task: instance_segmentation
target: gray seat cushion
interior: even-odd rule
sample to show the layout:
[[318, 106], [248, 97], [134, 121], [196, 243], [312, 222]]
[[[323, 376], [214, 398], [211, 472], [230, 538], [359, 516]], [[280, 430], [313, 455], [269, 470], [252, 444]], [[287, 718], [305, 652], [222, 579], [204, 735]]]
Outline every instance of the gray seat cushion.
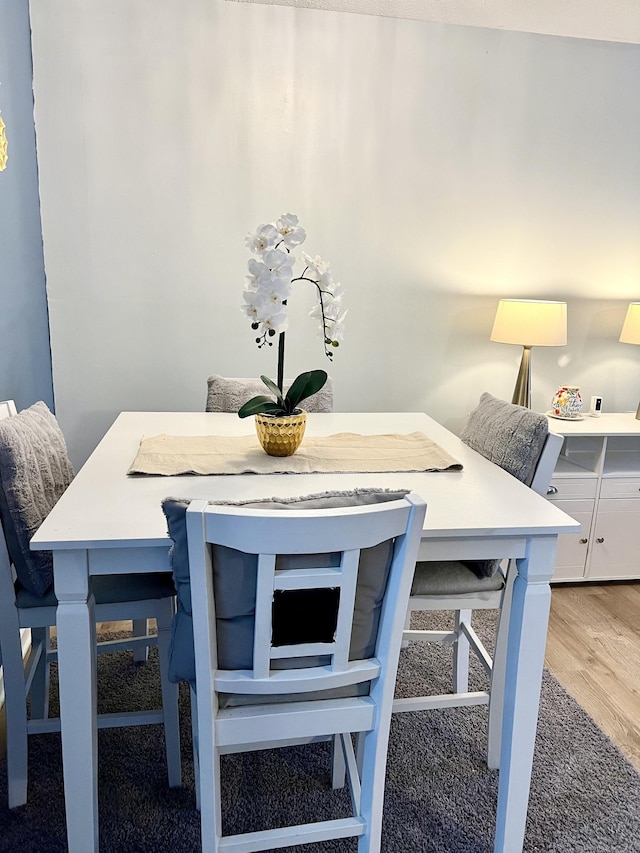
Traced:
[[[206, 406], [206, 412], [222, 412], [237, 413], [241, 406], [249, 400], [258, 395], [270, 395], [269, 391], [260, 379], [229, 378], [214, 374], [208, 378], [208, 390]], [[304, 400], [300, 406], [308, 412], [320, 412], [329, 413], [333, 411], [333, 382], [330, 376], [321, 390]], [[285, 394], [290, 386], [291, 381], [285, 381], [284, 386]]]
[[[140, 573], [127, 575], [95, 576], [91, 578], [91, 589], [97, 604], [113, 604], [134, 601], [154, 600], [175, 596], [175, 587], [171, 575], [165, 571], [156, 573]], [[44, 596], [35, 595], [27, 589], [17, 580], [15, 584], [16, 603], [19, 608], [26, 608], [48, 606], [57, 606], [57, 599], [53, 589], [48, 590]]]
[[45, 595], [53, 583], [53, 560], [50, 552], [31, 552], [29, 546], [30, 540], [72, 480], [73, 472], [63, 435], [54, 416], [42, 401], [14, 416], [0, 420], [0, 515], [10, 557], [21, 585], [35, 595]]
[[489, 576], [478, 577], [471, 567], [462, 562], [452, 561], [435, 561], [431, 562], [417, 562], [410, 596], [452, 595], [473, 594], [488, 591], [500, 591], [504, 586], [504, 577], [499, 571]]
[[[253, 638], [257, 557], [220, 546], [213, 546], [214, 590], [216, 605], [216, 621], [218, 664], [220, 669], [250, 669], [253, 665]], [[172, 540], [171, 561], [178, 597], [178, 611], [174, 620], [170, 653], [169, 676], [171, 680], [195, 682], [193, 631], [185, 512], [189, 504], [189, 500], [167, 498], [162, 505]], [[361, 551], [350, 651], [350, 659], [360, 659], [373, 656], [381, 606], [393, 552], [393, 543], [388, 541]], [[355, 490], [351, 492], [329, 493], [293, 499], [252, 502], [243, 502], [242, 506], [275, 509], [312, 509], [364, 505], [403, 498], [408, 491]], [[319, 555], [287, 556], [287, 565], [319, 564]], [[338, 556], [329, 554], [320, 557], [334, 565]], [[287, 605], [280, 610], [280, 620], [287, 622]], [[317, 630], [322, 630], [323, 612], [315, 620]], [[281, 666], [296, 666], [295, 661], [282, 661]], [[300, 605], [292, 602], [289, 614]], [[313, 613], [315, 609], [307, 604], [307, 613]]]

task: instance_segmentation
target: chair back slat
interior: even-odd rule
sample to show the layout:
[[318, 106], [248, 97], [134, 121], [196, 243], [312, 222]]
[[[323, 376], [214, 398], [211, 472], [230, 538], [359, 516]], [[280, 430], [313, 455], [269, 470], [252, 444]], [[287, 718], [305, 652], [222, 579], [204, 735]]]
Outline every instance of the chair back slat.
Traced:
[[0, 401], [0, 419], [18, 414], [15, 403], [13, 400], [9, 400], [5, 401]]
[[533, 479], [531, 483], [532, 490], [541, 495], [546, 496], [548, 487], [559, 457], [560, 452], [563, 444], [563, 436], [550, 432], [547, 436], [544, 445], [537, 462]]
[[279, 570], [276, 574], [274, 580], [274, 589], [280, 590], [321, 588], [326, 587], [330, 588], [335, 587], [338, 583], [341, 572], [339, 567], [333, 568], [321, 568], [287, 569]]
[[274, 596], [274, 579], [276, 559], [275, 554], [259, 554], [258, 561], [256, 591], [256, 601], [254, 621], [254, 642], [253, 669], [254, 677], [262, 679], [268, 677], [271, 666], [272, 608], [271, 604]]
[[336, 630], [332, 656], [331, 668], [335, 672], [343, 671], [347, 667], [349, 658], [350, 642], [355, 603], [355, 598], [360, 554], [360, 550], [343, 551], [341, 563], [341, 582], [339, 586], [339, 605]]
[[[15, 574], [11, 561], [3, 525], [0, 520], [0, 619], [6, 622], [13, 622], [13, 627], [17, 626], [17, 616], [15, 610], [15, 592], [14, 588]], [[17, 414], [17, 410], [13, 400], [0, 401], [0, 420]], [[0, 661], [2, 656], [0, 648]]]
[[[302, 510], [276, 510], [247, 508], [235, 506], [210, 505], [204, 515], [204, 532], [207, 541], [252, 554], [268, 553], [273, 554], [319, 554], [371, 547], [402, 534], [406, 520], [403, 513], [398, 511], [398, 502], [392, 501], [381, 504], [343, 508], [338, 512], [334, 509]], [[321, 525], [317, 523], [318, 518], [330, 519], [330, 525]], [[327, 548], [327, 533], [329, 529], [333, 547]], [[375, 508], [375, 524], [371, 524], [371, 512]]]

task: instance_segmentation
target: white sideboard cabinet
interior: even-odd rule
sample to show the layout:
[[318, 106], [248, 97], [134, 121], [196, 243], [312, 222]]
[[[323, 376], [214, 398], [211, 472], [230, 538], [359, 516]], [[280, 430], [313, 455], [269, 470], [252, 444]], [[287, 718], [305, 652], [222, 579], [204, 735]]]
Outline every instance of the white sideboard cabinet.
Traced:
[[640, 421], [635, 419], [635, 413], [617, 413], [594, 416], [585, 415], [581, 420], [571, 421], [549, 418], [550, 430], [564, 437], [563, 447], [549, 489], [548, 499], [582, 524], [581, 533], [559, 536], [553, 581], [597, 581], [640, 578]]

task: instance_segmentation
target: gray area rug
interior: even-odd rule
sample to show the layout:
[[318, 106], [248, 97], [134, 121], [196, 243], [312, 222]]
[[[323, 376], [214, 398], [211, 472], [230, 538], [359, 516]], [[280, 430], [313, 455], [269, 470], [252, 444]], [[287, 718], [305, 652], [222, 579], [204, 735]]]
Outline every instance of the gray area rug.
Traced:
[[[382, 851], [398, 853], [492, 853], [498, 774], [485, 766], [486, 708], [470, 708], [402, 714], [393, 718], [389, 754]], [[525, 845], [525, 853], [640, 853], [640, 776], [552, 676], [545, 672]], [[160, 726], [99, 732], [99, 798], [102, 853], [185, 853], [199, 850], [199, 819], [194, 806], [188, 691], [181, 691], [184, 786], [176, 791], [167, 789], [162, 732]], [[348, 795], [329, 788], [329, 754], [325, 744], [223, 758], [225, 833], [349, 814]], [[55, 853], [66, 850], [60, 741], [58, 735], [40, 735], [30, 738], [29, 804], [10, 812], [6, 807], [6, 765], [0, 761], [0, 851]], [[142, 666], [133, 665], [126, 653], [99, 657], [100, 705], [103, 711], [159, 705], [155, 659]], [[412, 685], [424, 681], [437, 689], [448, 689], [450, 650], [413, 644], [402, 655], [397, 693], [410, 696]], [[288, 849], [308, 853], [355, 853], [355, 839]], [[475, 620], [482, 635], [491, 633], [493, 615], [479, 613]], [[479, 688], [483, 678], [474, 670], [474, 690]]]

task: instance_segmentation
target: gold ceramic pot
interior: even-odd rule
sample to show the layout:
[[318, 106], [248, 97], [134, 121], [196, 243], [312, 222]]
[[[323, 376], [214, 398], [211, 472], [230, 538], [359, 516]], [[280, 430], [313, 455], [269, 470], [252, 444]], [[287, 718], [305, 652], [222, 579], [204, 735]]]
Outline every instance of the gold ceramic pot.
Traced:
[[293, 455], [298, 448], [305, 432], [307, 414], [304, 410], [297, 409], [292, 415], [278, 416], [263, 413], [255, 415], [256, 431], [260, 442], [267, 455], [282, 457]]

